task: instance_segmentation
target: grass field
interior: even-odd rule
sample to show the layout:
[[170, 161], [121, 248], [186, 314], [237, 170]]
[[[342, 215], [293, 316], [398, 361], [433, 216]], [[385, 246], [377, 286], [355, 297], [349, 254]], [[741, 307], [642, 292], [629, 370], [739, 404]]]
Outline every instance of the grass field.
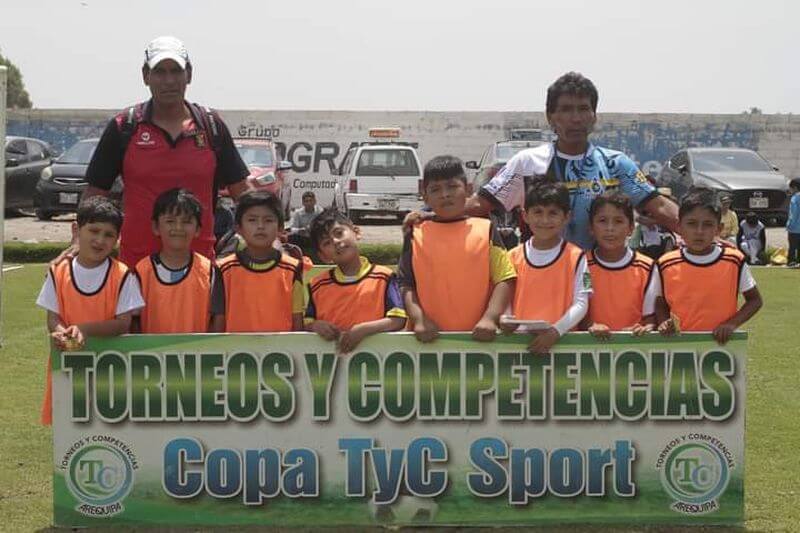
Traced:
[[[746, 515], [747, 529], [765, 531], [800, 531], [800, 393], [800, 322], [798, 318], [800, 302], [800, 272], [783, 269], [758, 269], [755, 274], [766, 304], [760, 313], [747, 327], [750, 332], [748, 368]], [[52, 521], [52, 461], [50, 453], [51, 430], [38, 425], [39, 404], [44, 380], [44, 360], [47, 352], [43, 312], [33, 305], [46, 269], [41, 265], [27, 265], [22, 269], [5, 274], [2, 297], [3, 335], [0, 410], [2, 429], [0, 433], [0, 531], [30, 531], [48, 527]]]

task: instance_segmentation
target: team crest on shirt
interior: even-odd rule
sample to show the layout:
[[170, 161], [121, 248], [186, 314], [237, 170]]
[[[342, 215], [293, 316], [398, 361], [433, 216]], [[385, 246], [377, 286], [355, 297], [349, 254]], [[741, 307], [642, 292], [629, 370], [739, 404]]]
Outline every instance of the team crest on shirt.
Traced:
[[139, 137], [135, 143], [139, 146], [151, 146], [155, 144], [155, 141], [153, 140], [150, 132], [144, 129], [139, 135]]
[[638, 170], [635, 176], [635, 182], [641, 184], [647, 183], [647, 179], [644, 173], [640, 170]]

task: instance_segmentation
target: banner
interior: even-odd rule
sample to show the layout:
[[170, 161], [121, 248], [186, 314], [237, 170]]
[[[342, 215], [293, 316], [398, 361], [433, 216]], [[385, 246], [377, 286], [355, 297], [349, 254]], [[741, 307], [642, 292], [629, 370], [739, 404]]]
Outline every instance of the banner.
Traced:
[[433, 344], [421, 344], [409, 333], [382, 334], [366, 339], [352, 355], [336, 355], [333, 345], [312, 334], [127, 336], [90, 340], [83, 352], [54, 353], [54, 518], [57, 526], [160, 525], [205, 525], [348, 526], [386, 524], [505, 525], [587, 523], [614, 524], [742, 524], [744, 516], [744, 432], [746, 333], [739, 332], [722, 348], [707, 334], [687, 334], [669, 339], [615, 334], [611, 342], [599, 343], [583, 332], [566, 335], [546, 357], [527, 352], [528, 336], [502, 336], [492, 343], [475, 343], [467, 334], [445, 334]]

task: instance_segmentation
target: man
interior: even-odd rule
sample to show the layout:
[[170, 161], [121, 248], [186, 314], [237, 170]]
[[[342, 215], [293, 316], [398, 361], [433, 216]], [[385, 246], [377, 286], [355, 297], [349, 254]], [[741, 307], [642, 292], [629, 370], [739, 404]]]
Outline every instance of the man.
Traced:
[[317, 215], [323, 211], [321, 207], [316, 204], [316, 198], [314, 192], [310, 191], [305, 191], [302, 196], [302, 206], [292, 212], [291, 218], [287, 229], [289, 234], [288, 239], [290, 243], [301, 247], [305, 252], [311, 252], [311, 245], [309, 229], [312, 221]]
[[761, 254], [766, 248], [766, 241], [765, 226], [758, 218], [754, 212], [748, 212], [745, 216], [745, 218], [740, 224], [737, 238], [738, 248], [744, 253], [749, 264], [757, 265], [761, 264], [760, 258]]
[[565, 182], [570, 192], [571, 218], [566, 230], [566, 239], [588, 250], [595, 244], [589, 230], [589, 209], [594, 198], [610, 189], [619, 189], [631, 198], [633, 204], [646, 212], [658, 225], [675, 232], [678, 224], [678, 208], [674, 203], [659, 195], [633, 161], [622, 153], [593, 145], [588, 139], [597, 120], [598, 93], [593, 83], [579, 73], [571, 72], [562, 76], [547, 89], [546, 115], [551, 127], [558, 136], [557, 142], [544, 144], [537, 147], [521, 151], [511, 158], [492, 180], [485, 184], [468, 201], [468, 214], [472, 216], [487, 216], [492, 209], [499, 208], [508, 211], [523, 205], [526, 188], [535, 178]]
[[731, 209], [732, 201], [732, 196], [728, 194], [721, 196], [720, 200], [721, 204], [721, 221], [722, 227], [719, 238], [734, 245], [736, 244], [737, 234], [739, 227], [738, 215]]
[[192, 66], [184, 44], [175, 37], [163, 36], [152, 40], [146, 48], [142, 76], [152, 95], [151, 100], [127, 109], [113, 118], [104, 131], [87, 170], [88, 187], [84, 193], [84, 198], [96, 195], [108, 196], [114, 180], [120, 174], [124, 186], [123, 205], [124, 219], [120, 242], [120, 259], [131, 267], [141, 258], [158, 251], [157, 241], [150, 228], [150, 217], [155, 199], [166, 190], [178, 187], [187, 188], [195, 194], [202, 204], [201, 234], [193, 243], [193, 250], [213, 259], [214, 253], [213, 214], [218, 188], [226, 187], [234, 199], [248, 189], [245, 179], [249, 171], [239, 156], [227, 127], [214, 111], [187, 102], [184, 98], [186, 89], [192, 78]]

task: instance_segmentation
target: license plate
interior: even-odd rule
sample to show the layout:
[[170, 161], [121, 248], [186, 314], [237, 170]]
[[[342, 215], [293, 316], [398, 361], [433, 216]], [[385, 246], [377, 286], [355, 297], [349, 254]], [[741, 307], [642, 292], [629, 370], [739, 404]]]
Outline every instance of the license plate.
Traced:
[[78, 204], [79, 193], [59, 193], [59, 202], [62, 204]]
[[377, 205], [379, 209], [393, 210], [397, 210], [397, 200], [390, 198], [379, 198], [377, 201]]
[[751, 197], [749, 200], [749, 208], [769, 208], [768, 198], [762, 197]]

